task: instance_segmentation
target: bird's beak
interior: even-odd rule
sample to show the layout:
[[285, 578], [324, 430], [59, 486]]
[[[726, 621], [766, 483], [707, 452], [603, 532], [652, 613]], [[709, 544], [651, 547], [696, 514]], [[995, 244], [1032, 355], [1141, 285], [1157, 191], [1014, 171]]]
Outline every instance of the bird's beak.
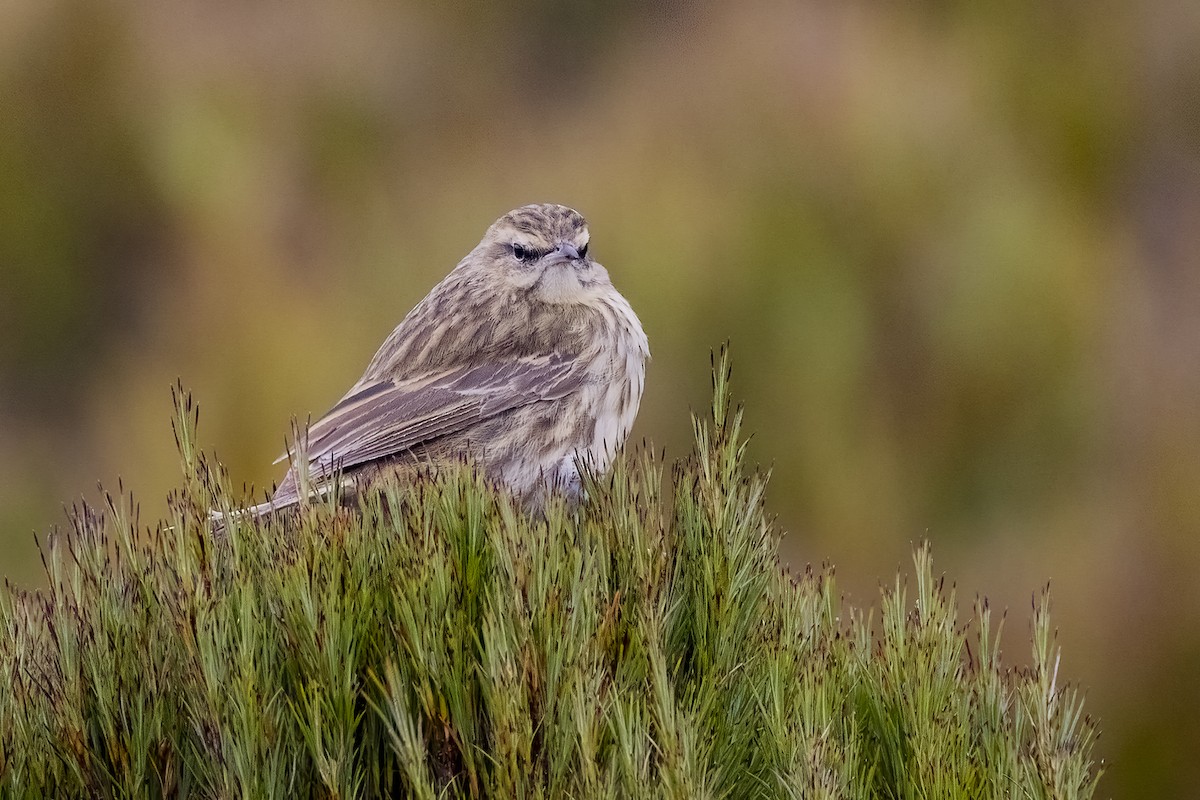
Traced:
[[554, 251], [550, 253], [545, 257], [544, 261], [547, 265], [561, 263], [569, 263], [580, 259], [580, 255], [577, 248], [574, 245], [567, 242], [560, 242]]

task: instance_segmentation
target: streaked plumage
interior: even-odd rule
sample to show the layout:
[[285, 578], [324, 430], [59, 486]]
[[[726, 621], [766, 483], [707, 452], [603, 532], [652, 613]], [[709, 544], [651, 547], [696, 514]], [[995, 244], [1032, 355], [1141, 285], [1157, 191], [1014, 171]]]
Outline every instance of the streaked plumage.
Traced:
[[[479, 244], [416, 306], [384, 342], [363, 375], [344, 397], [310, 428], [304, 452], [313, 490], [336, 469], [352, 480], [422, 462], [471, 455], [487, 473], [526, 500], [535, 500], [550, 486], [577, 493], [581, 459], [603, 472], [630, 430], [642, 395], [648, 343], [637, 316], [610, 282], [606, 270], [588, 256], [589, 232], [582, 216], [561, 205], [529, 205], [511, 211], [492, 224]], [[255, 511], [285, 508], [301, 500], [296, 471], [305, 466], [294, 462], [270, 502]]]

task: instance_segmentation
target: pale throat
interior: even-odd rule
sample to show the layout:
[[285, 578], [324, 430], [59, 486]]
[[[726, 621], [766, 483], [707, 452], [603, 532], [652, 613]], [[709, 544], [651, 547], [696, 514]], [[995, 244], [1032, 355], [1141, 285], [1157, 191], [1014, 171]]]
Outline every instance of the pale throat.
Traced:
[[537, 284], [537, 296], [544, 302], [556, 305], [578, 304], [591, 305], [597, 297], [597, 284], [593, 282], [584, 283], [573, 267], [556, 265], [546, 268]]

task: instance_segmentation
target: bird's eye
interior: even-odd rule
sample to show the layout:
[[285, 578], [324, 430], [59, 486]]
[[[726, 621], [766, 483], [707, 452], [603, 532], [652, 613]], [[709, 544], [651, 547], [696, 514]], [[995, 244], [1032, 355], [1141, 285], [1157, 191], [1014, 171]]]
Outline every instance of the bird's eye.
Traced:
[[579, 255], [582, 259], [587, 257], [588, 249], [590, 242], [583, 244], [578, 250]]
[[525, 262], [533, 260], [535, 253], [532, 248], [528, 248], [520, 243], [512, 243], [511, 248], [514, 256], [518, 261]]

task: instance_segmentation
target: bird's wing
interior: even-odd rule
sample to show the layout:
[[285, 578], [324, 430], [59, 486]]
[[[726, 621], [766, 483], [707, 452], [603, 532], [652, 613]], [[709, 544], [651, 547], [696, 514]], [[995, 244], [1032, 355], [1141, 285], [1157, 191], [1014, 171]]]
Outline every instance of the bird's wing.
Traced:
[[[306, 456], [313, 476], [327, 475], [335, 466], [344, 469], [405, 452], [439, 438], [461, 432], [486, 419], [532, 403], [562, 398], [582, 386], [588, 377], [575, 356], [558, 353], [460, 367], [399, 381], [375, 380], [361, 383], [309, 429]], [[286, 453], [277, 462], [290, 458]]]

